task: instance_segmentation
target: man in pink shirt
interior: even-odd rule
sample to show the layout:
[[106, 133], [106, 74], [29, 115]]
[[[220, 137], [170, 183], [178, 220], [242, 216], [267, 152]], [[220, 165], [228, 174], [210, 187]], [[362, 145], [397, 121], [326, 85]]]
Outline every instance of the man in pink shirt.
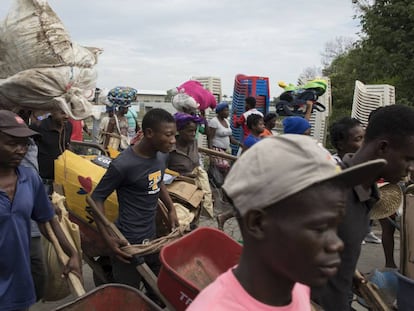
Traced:
[[250, 148], [237, 160], [227, 176], [223, 188], [234, 209], [244, 241], [243, 251], [238, 266], [230, 269], [219, 277], [199, 294], [187, 310], [191, 311], [258, 310], [312, 311], [309, 286], [322, 286], [337, 272], [340, 261], [339, 253], [343, 248], [343, 244], [337, 235], [337, 227], [345, 212], [346, 191], [352, 186], [366, 182], [374, 177], [379, 168], [385, 166], [386, 160], [370, 161], [342, 171], [328, 151], [309, 136], [299, 135], [283, 135], [267, 138]]

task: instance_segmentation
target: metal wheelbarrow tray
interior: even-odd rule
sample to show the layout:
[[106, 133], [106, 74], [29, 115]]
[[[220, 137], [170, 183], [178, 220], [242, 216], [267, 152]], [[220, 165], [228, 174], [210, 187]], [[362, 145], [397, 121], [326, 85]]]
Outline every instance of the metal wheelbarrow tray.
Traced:
[[157, 306], [143, 294], [136, 289], [126, 285], [118, 284], [105, 284], [91, 291], [71, 302], [57, 308], [55, 311], [117, 311], [121, 310], [136, 311], [160, 311], [161, 309]]

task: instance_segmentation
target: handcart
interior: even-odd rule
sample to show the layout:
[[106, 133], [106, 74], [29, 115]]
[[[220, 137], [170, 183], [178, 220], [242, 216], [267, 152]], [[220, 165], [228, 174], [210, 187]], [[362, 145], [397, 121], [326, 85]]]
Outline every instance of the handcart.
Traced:
[[118, 284], [107, 284], [99, 287], [78, 298], [74, 301], [66, 304], [55, 309], [55, 311], [88, 311], [92, 310], [97, 311], [117, 311], [121, 310], [138, 311], [158, 311], [162, 310], [143, 294], [136, 289], [126, 285]]
[[[146, 281], [159, 296], [166, 306], [166, 310], [184, 310], [196, 295], [219, 275], [236, 264], [241, 252], [241, 246], [221, 231], [210, 228], [200, 228], [188, 234], [165, 248], [162, 254], [162, 266], [159, 279], [155, 276], [145, 263], [137, 266], [138, 271]], [[103, 167], [99, 167], [92, 163], [94, 155], [87, 157], [88, 161], [84, 161], [79, 156], [65, 152], [55, 165], [58, 182], [64, 184], [60, 192], [66, 196], [71, 221], [79, 225], [83, 254], [84, 259], [93, 270], [94, 281], [97, 286], [113, 282], [109, 257], [109, 251], [94, 223], [97, 216], [93, 203], [88, 196], [94, 184], [104, 172]], [[108, 296], [115, 295], [120, 289], [105, 285], [89, 293], [83, 295], [71, 303], [61, 307], [61, 310], [84, 310], [85, 306], [93, 307], [95, 298], [100, 296], [100, 291], [109, 292]], [[121, 234], [112, 223], [117, 213], [116, 197], [111, 195], [107, 201], [105, 217], [106, 223], [116, 235]], [[167, 229], [168, 217], [160, 201], [157, 222]], [[183, 253], [182, 248], [183, 242], [188, 251]], [[81, 146], [93, 150], [93, 146]], [[223, 257], [222, 253], [228, 253], [228, 256]], [[174, 282], [182, 285], [175, 287]], [[128, 293], [118, 295], [129, 295]], [[179, 266], [181, 262], [184, 266]]]
[[[161, 248], [160, 256], [162, 265], [158, 278], [154, 275], [144, 261], [135, 267], [139, 273], [166, 305], [167, 310], [185, 310], [199, 292], [215, 280], [218, 276], [237, 264], [239, 258], [242, 250], [242, 246], [221, 231], [213, 228], [205, 227], [201, 227], [172, 242]], [[95, 205], [93, 201], [88, 197], [87, 201], [93, 209], [93, 215], [98, 218], [106, 227], [109, 234], [121, 239], [125, 239], [120, 231], [110, 222], [105, 217]], [[126, 251], [132, 246], [126, 246], [121, 249]]]

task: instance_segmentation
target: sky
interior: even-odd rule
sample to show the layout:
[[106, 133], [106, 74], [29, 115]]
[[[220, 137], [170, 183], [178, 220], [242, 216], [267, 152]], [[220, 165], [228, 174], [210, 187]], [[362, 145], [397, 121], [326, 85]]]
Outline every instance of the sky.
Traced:
[[[231, 96], [233, 92], [234, 79], [237, 74], [269, 77], [271, 97], [279, 95], [282, 91], [276, 84], [280, 80], [290, 83], [295, 83], [302, 72], [308, 67], [321, 67], [321, 55], [327, 42], [338, 37], [357, 37], [359, 22], [353, 19], [354, 12], [351, 0], [285, 0], [132, 0], [48, 0], [49, 4], [63, 22], [73, 41], [82, 45], [103, 48], [103, 53], [99, 56], [97, 86], [101, 88], [111, 88], [115, 86], [128, 86], [145, 90], [167, 90], [175, 87], [195, 76], [213, 76], [222, 78], [222, 93]], [[12, 3], [18, 0], [0, 0], [0, 21], [5, 17]]]

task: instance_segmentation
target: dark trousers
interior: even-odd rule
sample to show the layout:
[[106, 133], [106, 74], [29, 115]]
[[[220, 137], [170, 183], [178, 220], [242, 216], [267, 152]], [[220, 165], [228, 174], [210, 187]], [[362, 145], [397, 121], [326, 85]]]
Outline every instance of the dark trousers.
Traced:
[[36, 301], [39, 301], [44, 295], [46, 275], [46, 270], [44, 262], [43, 251], [41, 241], [41, 237], [32, 237], [31, 240], [30, 249], [31, 271], [32, 276], [35, 288], [36, 297]]
[[141, 281], [144, 283], [148, 296], [152, 299], [156, 296], [153, 291], [150, 287], [141, 276], [138, 272], [136, 268], [140, 261], [144, 260], [145, 262], [154, 273], [156, 276], [159, 273], [161, 265], [159, 258], [159, 253], [155, 253], [143, 257], [139, 257], [135, 262], [128, 264], [120, 261], [116, 258], [111, 258], [112, 268], [113, 275], [115, 282], [128, 285], [140, 289]]

